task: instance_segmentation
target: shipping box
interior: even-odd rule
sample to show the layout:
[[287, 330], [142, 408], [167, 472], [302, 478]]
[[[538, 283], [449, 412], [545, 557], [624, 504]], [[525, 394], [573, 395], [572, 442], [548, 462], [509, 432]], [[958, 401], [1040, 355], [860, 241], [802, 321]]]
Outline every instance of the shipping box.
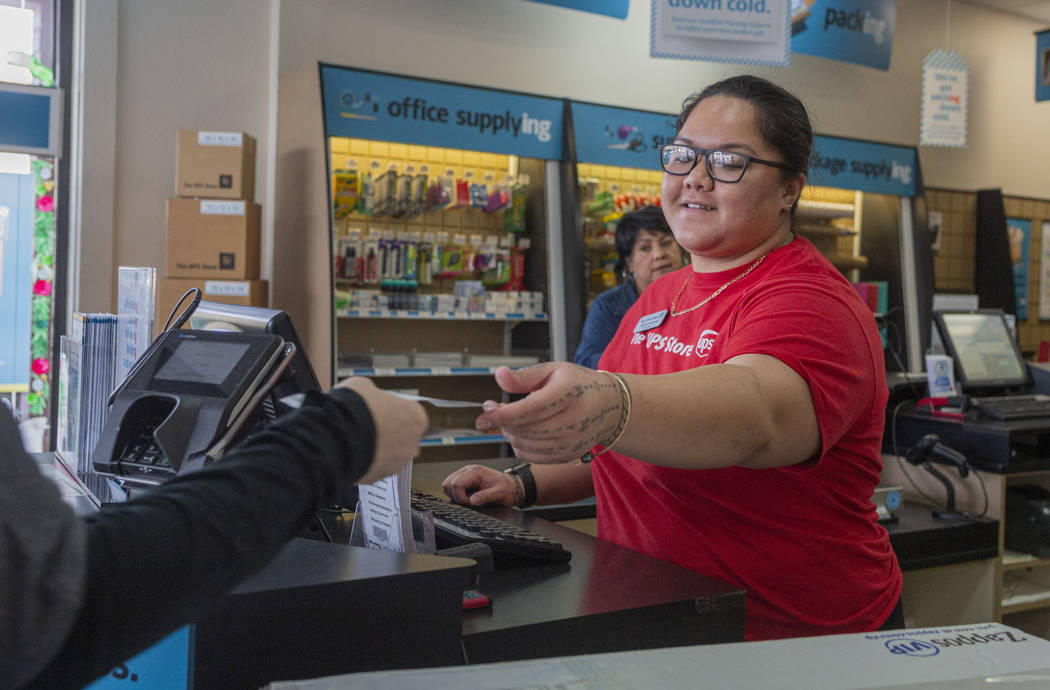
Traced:
[[254, 202], [169, 198], [167, 202], [166, 225], [166, 277], [189, 278], [204, 278], [230, 280], [249, 280], [258, 278], [260, 269], [260, 229], [261, 207]]
[[176, 161], [176, 196], [188, 197], [254, 200], [256, 143], [251, 136], [238, 132], [224, 132], [189, 130], [179, 130], [177, 136]]
[[[269, 291], [268, 280], [211, 280], [191, 278], [177, 278], [165, 277], [158, 279], [155, 326], [155, 334], [160, 332], [172, 311], [180, 299], [189, 289], [196, 288], [202, 290], [202, 300], [248, 306], [269, 307]], [[190, 303], [188, 298], [182, 305], [183, 309]]]

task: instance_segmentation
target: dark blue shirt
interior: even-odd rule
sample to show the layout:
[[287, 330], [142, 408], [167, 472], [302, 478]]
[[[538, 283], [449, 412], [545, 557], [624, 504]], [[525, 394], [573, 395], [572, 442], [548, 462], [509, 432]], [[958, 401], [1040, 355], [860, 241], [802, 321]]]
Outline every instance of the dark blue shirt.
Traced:
[[586, 317], [580, 342], [574, 357], [574, 362], [582, 366], [596, 368], [604, 350], [614, 335], [623, 317], [639, 296], [633, 278], [600, 294], [594, 299]]

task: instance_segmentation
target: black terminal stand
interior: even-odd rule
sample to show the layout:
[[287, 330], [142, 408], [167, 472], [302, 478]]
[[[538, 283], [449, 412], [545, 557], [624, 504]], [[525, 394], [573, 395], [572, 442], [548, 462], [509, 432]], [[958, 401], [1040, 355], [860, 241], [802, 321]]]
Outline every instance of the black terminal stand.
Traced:
[[936, 462], [941, 464], [955, 466], [961, 478], [968, 477], [970, 470], [966, 458], [959, 452], [941, 443], [937, 434], [927, 434], [912, 448], [908, 451], [905, 457], [910, 464], [920, 466], [941, 482], [945, 489], [946, 495], [946, 506], [944, 510], [934, 509], [931, 514], [936, 518], [951, 520], [965, 520], [970, 519], [956, 510], [955, 501], [955, 491], [951, 482], [946, 475], [934, 467], [932, 463]]

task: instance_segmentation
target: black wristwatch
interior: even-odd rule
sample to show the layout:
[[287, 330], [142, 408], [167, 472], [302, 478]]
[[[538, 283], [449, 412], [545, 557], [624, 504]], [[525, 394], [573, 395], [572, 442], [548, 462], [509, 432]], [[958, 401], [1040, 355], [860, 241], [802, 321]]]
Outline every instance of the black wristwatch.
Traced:
[[518, 505], [519, 508], [527, 508], [533, 505], [537, 498], [537, 489], [534, 477], [529, 463], [520, 463], [504, 470], [504, 473], [516, 475], [521, 481], [524, 493], [524, 498], [521, 504]]

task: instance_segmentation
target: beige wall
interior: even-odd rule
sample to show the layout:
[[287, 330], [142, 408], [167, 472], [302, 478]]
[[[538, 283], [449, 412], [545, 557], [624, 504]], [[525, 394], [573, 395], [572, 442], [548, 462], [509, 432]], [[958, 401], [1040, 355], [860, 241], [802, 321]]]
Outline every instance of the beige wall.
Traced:
[[675, 111], [687, 93], [723, 76], [749, 71], [771, 78], [800, 95], [809, 107], [819, 133], [912, 145], [918, 144], [922, 61], [931, 50], [949, 48], [959, 51], [971, 67], [969, 138], [967, 149], [920, 148], [920, 158], [927, 184], [967, 189], [999, 185], [1013, 195], [1050, 197], [1050, 156], [1005, 155], [1006, 151], [1050, 151], [1050, 103], [1034, 103], [1034, 31], [1045, 28], [1035, 22], [958, 2], [951, 3], [950, 28], [946, 35], [946, 3], [927, 0], [898, 0], [891, 69], [884, 71], [801, 54], [792, 55], [790, 68], [754, 68], [703, 62], [649, 58], [649, 2], [634, 0], [625, 21], [529, 2], [473, 0], [442, 4], [420, 0], [353, 1], [343, 0], [300, 0], [282, 3], [279, 63], [281, 73], [318, 60], [345, 65], [652, 110]]
[[[742, 66], [648, 58], [649, 2], [633, 1], [626, 21], [521, 0], [434, 2], [430, 0], [180, 0], [120, 0], [117, 57], [116, 166], [112, 237], [113, 264], [163, 265], [163, 208], [173, 189], [175, 130], [181, 127], [248, 131], [259, 138], [257, 198], [264, 207], [264, 277], [270, 278], [273, 214], [271, 181], [274, 171], [276, 72], [287, 73], [319, 61], [638, 108], [673, 111], [688, 92], [722, 76], [746, 71]], [[892, 64], [887, 72], [796, 53], [789, 68], [753, 68], [798, 93], [810, 105], [818, 132], [915, 146], [918, 139], [922, 59], [932, 50], [948, 47], [959, 51], [971, 66], [969, 145], [965, 150], [921, 148], [919, 153], [927, 185], [970, 190], [995, 186], [1012, 195], [1050, 198], [1050, 156], [1036, 154], [1050, 150], [1050, 103], [1034, 103], [1034, 31], [1045, 28], [1029, 20], [957, 2], [951, 4], [951, 27], [946, 34], [944, 2], [898, 0]], [[99, 266], [94, 276], [85, 268], [89, 289], [81, 291], [80, 309], [112, 309], [111, 267]]]
[[[179, 0], [119, 0], [117, 22], [115, 187], [110, 220], [98, 213], [83, 218], [84, 258], [106, 232], [112, 233], [112, 263], [107, 267], [103, 256], [92, 256], [91, 265], [81, 265], [80, 300], [73, 307], [81, 311], [112, 311], [115, 307], [115, 265], [151, 265], [164, 267], [164, 201], [174, 193], [176, 129], [183, 128], [248, 132], [258, 139], [256, 198], [264, 207], [264, 226], [268, 223], [264, 163], [268, 157], [269, 104], [270, 17], [268, 3], [257, 0]], [[85, 158], [83, 175], [89, 179], [95, 161]], [[90, 128], [83, 134], [86, 140], [93, 136]]]

